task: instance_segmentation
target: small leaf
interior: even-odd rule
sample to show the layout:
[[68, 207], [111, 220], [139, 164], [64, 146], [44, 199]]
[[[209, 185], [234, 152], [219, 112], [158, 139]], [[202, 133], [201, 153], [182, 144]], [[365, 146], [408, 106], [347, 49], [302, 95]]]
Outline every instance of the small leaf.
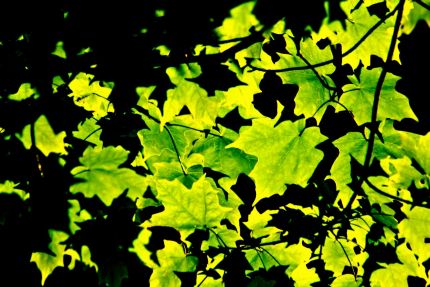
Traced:
[[79, 260], [79, 254], [75, 251], [71, 249], [66, 250], [66, 246], [62, 244], [68, 237], [68, 235], [62, 231], [48, 230], [51, 238], [51, 243], [48, 245], [53, 254], [49, 254], [42, 252], [33, 252], [30, 261], [35, 262], [42, 274], [42, 286], [49, 275], [53, 272], [56, 267], [64, 267], [63, 258], [64, 255], [68, 255], [72, 257], [72, 260], [70, 269], [73, 269], [74, 263], [75, 260]]
[[51, 153], [67, 154], [65, 147], [64, 138], [67, 136], [65, 131], [60, 132], [59, 134], [55, 134], [48, 120], [45, 115], [41, 115], [34, 123], [35, 143], [32, 142], [31, 125], [25, 126], [21, 134], [16, 136], [23, 142], [25, 148], [30, 149], [33, 144], [46, 156], [47, 156]]
[[21, 101], [31, 97], [33, 96], [37, 96], [39, 95], [37, 91], [36, 90], [32, 88], [30, 83], [22, 83], [20, 86], [18, 91], [14, 94], [10, 94], [8, 97], [9, 100], [17, 101]]

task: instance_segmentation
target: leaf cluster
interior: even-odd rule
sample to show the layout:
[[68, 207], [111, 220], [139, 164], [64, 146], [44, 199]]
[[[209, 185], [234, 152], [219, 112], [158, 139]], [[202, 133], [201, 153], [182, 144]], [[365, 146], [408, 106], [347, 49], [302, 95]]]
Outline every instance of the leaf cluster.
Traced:
[[0, 7], [0, 32], [0, 238], [0, 286], [60, 286], [119, 287], [146, 286], [376, 286], [428, 286], [430, 282], [430, 123], [425, 102], [429, 62], [430, 4], [427, 0], [299, 1], [293, 5], [274, 0], [234, 1], [128, 1], [117, 3], [78, 1], [51, 1], [43, 6], [31, 0]]

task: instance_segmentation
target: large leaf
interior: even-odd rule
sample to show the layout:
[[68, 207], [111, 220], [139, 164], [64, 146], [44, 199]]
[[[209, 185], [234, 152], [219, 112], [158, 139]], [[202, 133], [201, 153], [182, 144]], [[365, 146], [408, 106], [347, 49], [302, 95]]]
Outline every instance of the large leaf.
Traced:
[[313, 127], [304, 129], [304, 124], [302, 120], [294, 122], [286, 121], [274, 127], [272, 122], [267, 119], [259, 119], [253, 121], [252, 127], [244, 128], [238, 139], [228, 146], [238, 148], [249, 154], [256, 156], [259, 160], [250, 175], [255, 181], [257, 189], [257, 201], [264, 197], [282, 193], [285, 189], [285, 184], [296, 184], [304, 187], [306, 186], [316, 167], [323, 157], [323, 153], [314, 147], [326, 139], [320, 133], [318, 127]]

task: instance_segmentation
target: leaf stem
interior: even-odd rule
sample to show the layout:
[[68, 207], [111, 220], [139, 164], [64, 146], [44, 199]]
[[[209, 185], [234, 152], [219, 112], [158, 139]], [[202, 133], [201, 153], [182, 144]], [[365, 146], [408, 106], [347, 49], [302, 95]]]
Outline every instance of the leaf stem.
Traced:
[[180, 154], [177, 147], [174, 139], [172, 134], [171, 134], [170, 130], [166, 125], [166, 130], [168, 133], [171, 140], [176, 154], [183, 173], [186, 177], [187, 174], [185, 170], [182, 162], [180, 156]]

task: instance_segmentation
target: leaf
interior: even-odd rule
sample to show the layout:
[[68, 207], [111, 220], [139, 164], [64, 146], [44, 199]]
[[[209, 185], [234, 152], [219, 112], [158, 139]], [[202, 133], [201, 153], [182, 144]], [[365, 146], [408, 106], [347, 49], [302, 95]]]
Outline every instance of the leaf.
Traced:
[[416, 137], [416, 135], [413, 135], [410, 142], [406, 142], [405, 144], [407, 149], [418, 163], [424, 170], [427, 174], [430, 174], [430, 156], [428, 150], [430, 146], [430, 132], [429, 132], [425, 135]]
[[32, 89], [31, 83], [22, 83], [19, 88], [19, 89], [16, 93], [12, 94], [11, 93], [8, 97], [9, 100], [18, 101], [22, 101], [33, 96], [36, 97], [40, 96], [39, 95], [37, 91], [33, 88]]
[[330, 286], [333, 287], [357, 287], [362, 286], [362, 278], [358, 277], [359, 278], [355, 278], [352, 274], [346, 274], [338, 277], [332, 282]]
[[96, 195], [102, 200], [105, 205], [110, 206], [115, 198], [127, 190], [129, 197], [133, 200], [142, 195], [146, 189], [147, 184], [144, 177], [132, 170], [127, 168], [119, 168], [119, 166], [127, 160], [128, 153], [121, 146], [116, 147], [109, 146], [101, 149], [89, 147], [85, 150], [83, 156], [79, 159], [82, 165], [74, 168], [72, 172], [75, 178], [82, 181], [74, 184], [70, 188], [70, 192], [75, 193], [83, 193], [85, 197], [91, 198]]
[[[375, 68], [371, 70], [362, 69], [359, 81], [355, 76], [349, 77], [353, 83], [344, 86], [343, 89], [344, 93], [339, 101], [343, 104], [354, 114], [354, 118], [358, 125], [371, 121], [372, 108], [375, 94], [375, 88], [381, 72], [382, 68]], [[395, 90], [395, 86], [399, 77], [393, 75], [388, 73], [386, 77], [381, 91], [377, 117], [378, 120], [383, 120], [388, 118], [399, 121], [405, 118], [410, 118], [419, 121], [410, 107], [408, 98]]]
[[212, 169], [223, 173], [233, 178], [238, 176], [241, 173], [249, 173], [255, 165], [256, 161], [255, 157], [251, 156], [236, 148], [226, 148], [233, 141], [223, 138], [213, 136], [196, 141], [193, 152], [201, 154], [204, 158], [204, 165]]
[[323, 153], [314, 147], [326, 139], [319, 133], [319, 129], [315, 127], [304, 129], [304, 121], [300, 120], [295, 122], [286, 121], [273, 128], [272, 121], [265, 119], [258, 119], [253, 121], [252, 127], [244, 128], [237, 140], [228, 146], [238, 148], [249, 154], [257, 157], [258, 161], [250, 175], [254, 179], [257, 189], [257, 197], [256, 202], [265, 197], [269, 197], [275, 194], [281, 194], [285, 189], [285, 184], [297, 184], [305, 188], [316, 167], [323, 157]]
[[32, 136], [31, 125], [25, 126], [20, 136], [18, 133], [17, 137], [21, 140], [25, 147], [25, 148], [30, 149], [33, 144], [46, 156], [52, 153], [67, 154], [65, 147], [64, 139], [66, 136], [65, 130], [57, 134], [56, 135], [45, 115], [41, 115], [34, 123], [34, 131], [35, 143], [32, 143]]
[[405, 207], [403, 210], [407, 218], [403, 219], [398, 225], [399, 233], [399, 238], [405, 238], [410, 245], [413, 251], [418, 257], [420, 262], [423, 262], [430, 258], [430, 244], [426, 241], [430, 236], [430, 210], [426, 208], [420, 207], [415, 207], [412, 209]]
[[[317, 39], [321, 39], [327, 37], [331, 40], [332, 44], [341, 44], [344, 52], [354, 47], [365, 35], [380, 19], [376, 16], [369, 13], [365, 5], [358, 6], [355, 1], [343, 1], [341, 4], [342, 9], [345, 13], [348, 21], [345, 21], [346, 25], [345, 30], [342, 26], [340, 22], [336, 21], [329, 23], [320, 31]], [[357, 67], [361, 60], [365, 67], [369, 66], [371, 55], [375, 55], [380, 58], [385, 59], [387, 55], [393, 32], [395, 17], [391, 17], [386, 20], [362, 42], [350, 53], [343, 58], [344, 64], [350, 64], [353, 68]], [[393, 59], [399, 62], [399, 51], [396, 44]], [[391, 11], [393, 7], [389, 7]]]
[[194, 272], [198, 261], [197, 257], [185, 254], [183, 249], [181, 245], [175, 242], [169, 241], [165, 241], [164, 248], [156, 252], [157, 256], [160, 266], [153, 269], [153, 271], [149, 280], [151, 286], [181, 287], [181, 283], [180, 279], [175, 275], [174, 271], [181, 272]]
[[213, 227], [219, 225], [221, 220], [227, 217], [230, 209], [220, 205], [218, 196], [218, 192], [203, 175], [201, 178], [192, 185], [191, 189], [188, 189], [177, 180], [171, 181], [163, 180], [159, 180], [156, 185], [157, 193], [157, 197], [162, 203], [165, 209], [163, 212], [155, 214], [151, 219], [151, 223], [154, 225], [168, 226], [173, 227], [181, 231], [189, 232], [195, 229], [204, 229]]
[[[347, 238], [339, 238], [335, 239], [330, 237], [326, 237], [322, 250], [322, 254], [321, 258], [324, 260], [326, 269], [334, 272], [335, 277], [339, 276], [343, 274], [345, 268], [352, 268], [356, 269], [356, 275], [362, 276], [364, 272], [363, 265], [368, 258], [369, 254], [363, 251], [359, 244], [355, 242], [356, 240], [348, 236]], [[357, 240], [360, 240], [360, 234], [357, 234]], [[360, 252], [356, 252], [356, 248], [361, 248]]]
[[113, 105], [110, 104], [108, 98], [112, 90], [112, 83], [105, 83], [98, 81], [94, 81], [94, 77], [93, 75], [80, 72], [68, 85], [72, 92], [71, 96], [72, 96], [76, 105], [84, 108], [85, 110], [93, 112], [93, 116], [97, 118], [103, 117], [109, 112], [113, 112]]
[[[421, 5], [416, 2], [415, 3], [411, 1], [406, 1], [405, 6], [405, 15], [402, 20], [403, 20], [401, 27], [403, 34], [410, 34], [414, 29], [416, 25], [419, 21], [425, 21], [430, 28], [430, 14], [428, 13], [428, 9], [427, 9]], [[430, 1], [426, 0], [421, 1], [424, 3], [428, 6], [430, 5]]]
[[175, 87], [167, 91], [167, 100], [164, 105], [163, 110], [163, 116], [161, 120], [161, 124], [172, 121], [180, 112], [182, 108], [186, 105], [191, 113], [193, 121], [192, 121], [191, 126], [204, 129], [213, 126], [220, 104], [222, 96], [218, 95], [214, 97], [209, 97], [208, 92], [197, 84], [189, 81], [188, 79], [196, 77], [201, 74], [201, 68], [197, 65], [188, 65], [183, 64], [179, 68], [169, 67], [166, 71]]
[[72, 199], [73, 200], [68, 200], [68, 202], [70, 206], [68, 210], [68, 211], [70, 222], [69, 228], [73, 235], [77, 230], [81, 229], [77, 223], [83, 222], [92, 219], [92, 217], [90, 213], [86, 210], [85, 209], [81, 209], [80, 204], [78, 200]]
[[1, 193], [10, 194], [14, 194], [18, 195], [22, 200], [26, 199], [26, 192], [23, 190], [17, 188], [15, 188], [19, 186], [19, 183], [15, 183], [11, 181], [7, 180], [5, 182], [1, 183], [0, 184], [0, 195]]
[[[294, 111], [295, 115], [299, 115], [303, 114], [306, 118], [313, 117], [319, 122], [325, 110], [324, 106], [330, 98], [329, 92], [320, 80], [324, 81], [324, 84], [333, 87], [335, 86], [329, 75], [335, 71], [334, 65], [330, 64], [315, 68], [318, 75], [311, 69], [301, 69], [282, 72], [278, 72], [277, 75], [280, 76], [284, 84], [293, 84], [298, 86], [298, 92], [295, 98], [295, 107]], [[298, 55], [291, 35], [285, 34], [286, 45], [289, 49], [290, 54], [280, 54], [280, 60], [273, 64], [269, 55], [262, 53], [260, 62], [253, 65], [258, 66], [262, 66], [267, 69], [281, 69], [297, 67], [305, 67], [309, 65]], [[316, 42], [309, 38], [304, 40], [300, 41], [300, 52], [303, 56], [310, 64], [314, 64], [332, 59], [332, 54], [328, 48], [322, 50], [317, 47]]]
[[261, 239], [261, 242], [271, 242], [279, 240], [283, 231], [277, 228], [278, 227], [269, 226], [269, 222], [272, 218], [272, 214], [268, 211], [261, 214], [254, 208], [248, 217], [248, 221], [243, 223], [250, 229], [252, 233], [252, 237], [256, 239]]
[[68, 237], [68, 235], [62, 231], [52, 230], [48, 230], [51, 238], [51, 242], [48, 246], [53, 254], [49, 254], [42, 252], [33, 252], [30, 261], [35, 262], [38, 268], [42, 274], [42, 286], [49, 275], [53, 272], [56, 267], [64, 267], [63, 258], [64, 255], [69, 255], [72, 259], [71, 266], [68, 268], [73, 269], [75, 260], [79, 260], [79, 254], [75, 251], [71, 249], [66, 250], [66, 246], [62, 244]]
[[402, 264], [398, 263], [390, 264], [383, 264], [384, 267], [373, 272], [370, 277], [371, 286], [384, 287], [405, 286], [417, 286], [409, 283], [411, 277], [415, 277], [420, 278], [424, 282], [422, 286], [426, 286], [430, 281], [429, 277], [426, 273], [426, 269], [417, 259], [412, 250], [408, 248], [407, 244], [403, 243], [397, 247], [396, 253]]
[[407, 278], [408, 275], [407, 270], [403, 264], [395, 263], [393, 264], [388, 264], [386, 268], [375, 270], [377, 271], [372, 272], [370, 279], [372, 286], [379, 287], [408, 287]]
[[219, 27], [215, 30], [221, 40], [226, 40], [248, 36], [249, 34], [250, 27], [255, 26], [259, 23], [252, 11], [255, 5], [255, 1], [249, 1], [238, 6], [230, 10], [230, 17], [224, 19], [221, 27]]
[[239, 133], [240, 128], [243, 126], [249, 126], [253, 123], [252, 122], [251, 120], [242, 118], [242, 117], [237, 106], [236, 108], [231, 111], [223, 117], [222, 118], [218, 118], [216, 119], [216, 123], [233, 130], [237, 133]]

